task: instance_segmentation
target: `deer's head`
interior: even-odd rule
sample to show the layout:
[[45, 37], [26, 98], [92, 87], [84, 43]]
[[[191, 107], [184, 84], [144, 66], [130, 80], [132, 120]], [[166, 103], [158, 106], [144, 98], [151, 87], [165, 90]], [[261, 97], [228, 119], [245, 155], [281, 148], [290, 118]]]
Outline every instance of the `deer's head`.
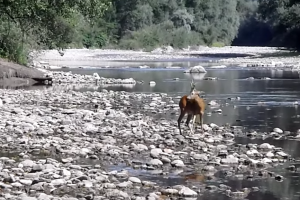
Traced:
[[191, 95], [199, 95], [200, 93], [200, 91], [197, 91], [195, 87], [196, 87], [196, 86], [193, 80], [192, 79], [191, 86], [191, 90], [190, 91]]

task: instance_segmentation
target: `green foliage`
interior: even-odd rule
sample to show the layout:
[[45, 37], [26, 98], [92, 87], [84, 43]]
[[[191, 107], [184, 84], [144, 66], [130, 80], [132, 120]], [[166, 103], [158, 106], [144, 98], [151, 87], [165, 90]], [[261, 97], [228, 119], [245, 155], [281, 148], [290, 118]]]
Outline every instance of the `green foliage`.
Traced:
[[165, 22], [157, 25], [153, 25], [145, 28], [138, 31], [134, 31], [127, 34], [120, 42], [120, 47], [127, 49], [153, 49], [160, 46], [170, 45], [176, 48], [182, 48], [192, 44], [197, 45], [203, 44], [199, 34], [193, 31], [189, 31], [184, 27], [176, 28], [170, 20]]
[[259, 4], [257, 0], [238, 0], [237, 5], [237, 10], [239, 14], [240, 18], [240, 22], [243, 23], [246, 21], [251, 19], [257, 12]]
[[107, 40], [107, 36], [102, 33], [88, 32], [83, 35], [83, 46], [87, 48], [96, 47], [102, 47], [106, 45]]
[[224, 43], [220, 42], [214, 42], [210, 45], [213, 47], [223, 47], [226, 45]]
[[[152, 48], [163, 45], [171, 45], [180, 48], [190, 45], [202, 44], [205, 43], [211, 45], [216, 42], [223, 43], [227, 45], [236, 37], [239, 25], [239, 16], [237, 12], [237, 0], [227, 0], [223, 1], [217, 0], [210, 1], [192, 0], [181, 1], [171, 0], [164, 0], [162, 1], [155, 0], [151, 1], [147, 1], [145, 4], [141, 3], [132, 8], [134, 15], [127, 15], [118, 22], [122, 25], [119, 28], [121, 34], [120, 47], [133, 49], [138, 48]], [[124, 14], [129, 12], [123, 10]], [[120, 7], [120, 2], [117, 3]], [[128, 26], [131, 28], [124, 28]]]
[[24, 49], [22, 43], [22, 37], [21, 30], [13, 23], [12, 23], [8, 20], [2, 19], [0, 22], [0, 56], [6, 58], [10, 60], [13, 60], [23, 64], [27, 63], [26, 62], [26, 58], [24, 53]]
[[148, 26], [151, 26], [153, 22], [153, 11], [152, 7], [148, 4], [139, 4], [133, 14], [134, 15], [135, 25], [137, 29], [142, 28], [144, 28]]
[[[111, 1], [107, 0], [79, 0], [75, 1], [71, 0], [57, 1], [46, 1], [24, 0], [0, 0], [0, 28], [4, 30], [0, 34], [0, 52], [2, 57], [6, 57], [17, 62], [22, 63], [26, 62], [26, 57], [27, 47], [38, 46], [42, 46], [48, 48], [66, 48], [77, 38], [78, 39], [76, 28], [77, 23], [74, 19], [79, 15], [83, 16], [84, 20], [87, 24], [91, 23], [94, 19], [102, 17], [105, 12], [112, 6]], [[96, 44], [103, 44], [103, 37], [96, 37]], [[34, 39], [35, 43], [34, 45], [32, 39]]]
[[206, 1], [199, 1], [193, 0], [195, 1], [189, 1], [189, 4], [186, 5], [191, 7], [189, 9], [193, 10], [194, 16], [194, 20], [192, 24], [192, 29], [200, 33], [203, 39], [207, 44], [211, 44], [215, 42], [222, 42], [226, 44], [230, 44], [235, 37], [237, 33], [239, 25], [239, 15], [237, 11], [237, 0], [226, 0], [222, 1], [218, 0]]
[[264, 0], [260, 0], [259, 8], [258, 10], [260, 15], [260, 19], [264, 20], [271, 25], [274, 33], [273, 39], [271, 43], [272, 45], [276, 45], [299, 49], [300, 49], [300, 39], [299, 35], [300, 31], [300, 2], [296, 0], [276, 0], [270, 1]]

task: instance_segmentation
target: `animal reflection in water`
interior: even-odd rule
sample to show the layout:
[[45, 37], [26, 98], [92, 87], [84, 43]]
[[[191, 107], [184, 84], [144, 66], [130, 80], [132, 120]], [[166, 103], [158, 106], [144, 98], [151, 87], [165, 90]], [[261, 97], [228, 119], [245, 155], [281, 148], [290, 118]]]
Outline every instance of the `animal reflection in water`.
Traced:
[[169, 200], [171, 198], [169, 196], [161, 194], [160, 196], [159, 194], [159, 200]]
[[[189, 181], [190, 182], [197, 182], [202, 183], [206, 181], [206, 180], [210, 180], [212, 178], [209, 176], [204, 175], [206, 174], [195, 173], [193, 174], [181, 175], [185, 182]], [[167, 194], [162, 194], [160, 195], [159, 196], [159, 200], [170, 200], [170, 196], [166, 195]]]
[[212, 178], [203, 174], [194, 173], [196, 174], [192, 174], [184, 175], [183, 178], [185, 181], [200, 182], [206, 182], [204, 181], [209, 180]]
[[[186, 113], [187, 114], [188, 114], [186, 122], [186, 127], [187, 125], [190, 129], [190, 133], [193, 134], [195, 126], [195, 122], [200, 123], [201, 127], [202, 130], [203, 128], [203, 118], [205, 107], [205, 103], [203, 99], [199, 97], [200, 92], [195, 89], [195, 85], [193, 80], [191, 83], [191, 91], [189, 95], [185, 95], [181, 98], [179, 103], [180, 111], [180, 115], [178, 119], [178, 128], [180, 132], [180, 134], [182, 134], [180, 125], [182, 120]], [[193, 117], [192, 123], [193, 124], [189, 125], [190, 122]]]

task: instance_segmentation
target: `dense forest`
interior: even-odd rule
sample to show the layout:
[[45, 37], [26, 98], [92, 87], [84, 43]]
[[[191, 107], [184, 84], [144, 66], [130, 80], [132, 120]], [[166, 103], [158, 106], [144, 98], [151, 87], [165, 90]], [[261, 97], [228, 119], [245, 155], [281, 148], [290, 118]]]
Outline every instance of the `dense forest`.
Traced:
[[176, 48], [201, 45], [217, 46], [232, 45], [263, 46], [283, 46], [293, 48], [300, 48], [299, 36], [300, 30], [300, 0], [294, 0], [161, 0], [41, 0], [0, 0], [0, 56], [21, 63], [26, 63], [26, 56], [29, 49], [78, 48], [114, 48], [151, 50], [159, 46], [170, 45]]

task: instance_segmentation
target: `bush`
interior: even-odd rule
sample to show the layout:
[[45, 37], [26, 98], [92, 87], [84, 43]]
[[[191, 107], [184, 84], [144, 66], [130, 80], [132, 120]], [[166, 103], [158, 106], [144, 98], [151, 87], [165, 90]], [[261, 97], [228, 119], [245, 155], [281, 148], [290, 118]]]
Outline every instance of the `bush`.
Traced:
[[20, 64], [26, 64], [27, 60], [26, 57], [26, 53], [27, 51], [25, 47], [24, 42], [22, 38], [21, 30], [13, 23], [8, 21], [0, 21], [0, 57], [6, 58], [12, 61], [14, 61]]
[[172, 22], [168, 21], [157, 25], [153, 25], [140, 30], [127, 33], [120, 41], [119, 46], [124, 49], [143, 49], [150, 50], [155, 48], [159, 46], [166, 46], [170, 45], [176, 48], [181, 48], [186, 47], [189, 45], [199, 45], [204, 43], [202, 39], [200, 38], [200, 34], [192, 31], [188, 31], [185, 27], [175, 28]]
[[139, 49], [141, 45], [137, 43], [139, 42], [133, 39], [122, 39], [119, 44], [119, 47], [122, 49], [136, 50]]
[[214, 42], [210, 45], [213, 47], [223, 47], [226, 45], [222, 42]]

